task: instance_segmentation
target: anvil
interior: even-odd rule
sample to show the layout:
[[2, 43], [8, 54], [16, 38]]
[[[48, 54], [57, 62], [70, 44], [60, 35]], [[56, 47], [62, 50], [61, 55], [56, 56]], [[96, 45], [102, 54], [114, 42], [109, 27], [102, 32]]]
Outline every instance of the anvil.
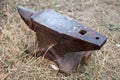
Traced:
[[28, 26], [28, 27], [36, 33], [36, 39], [28, 48], [28, 50], [38, 57], [39, 56], [43, 56], [44, 54], [45, 58], [46, 58], [53, 61], [57, 64], [60, 69], [60, 71], [62, 71], [68, 74], [69, 74], [73, 71], [72, 70], [76, 68], [79, 63], [84, 63], [89, 58], [91, 54], [91, 50], [97, 50], [101, 48], [106, 41], [107, 40], [105, 36], [95, 31], [90, 28], [85, 26], [78, 21], [74, 19], [57, 12], [53, 10], [42, 10], [38, 12], [35, 11], [30, 9], [19, 6], [18, 7], [18, 11], [20, 15], [23, 20]]

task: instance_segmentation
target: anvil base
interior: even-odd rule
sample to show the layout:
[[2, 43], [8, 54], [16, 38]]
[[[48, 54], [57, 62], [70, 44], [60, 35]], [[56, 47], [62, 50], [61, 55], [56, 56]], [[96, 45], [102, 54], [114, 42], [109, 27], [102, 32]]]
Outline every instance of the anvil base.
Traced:
[[[58, 66], [60, 71], [66, 73], [67, 74], [71, 74], [72, 72], [72, 70], [76, 69], [79, 63], [81, 64], [86, 63], [86, 62], [89, 58], [91, 55], [91, 51], [86, 51], [76, 52], [72, 52], [64, 54], [64, 56], [60, 57], [62, 56], [57, 55], [57, 53], [55, 49], [53, 48], [49, 49], [47, 53], [44, 52], [42, 53], [37, 47], [37, 46], [36, 42], [31, 42], [28, 48], [28, 52], [29, 51], [34, 54], [32, 55], [36, 57], [42, 56], [46, 57], [45, 58], [55, 62]], [[45, 53], [45, 55], [43, 54]]]

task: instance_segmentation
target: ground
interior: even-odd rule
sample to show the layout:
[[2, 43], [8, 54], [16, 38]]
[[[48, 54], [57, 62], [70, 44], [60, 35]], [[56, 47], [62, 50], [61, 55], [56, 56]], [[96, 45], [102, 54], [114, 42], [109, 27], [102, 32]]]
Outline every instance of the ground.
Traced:
[[[120, 0], [0, 0], [0, 80], [120, 80], [120, 47], [115, 44], [120, 44]], [[28, 54], [25, 53], [26, 48], [25, 48], [27, 44], [28, 44], [33, 40], [35, 36], [34, 32], [29, 29], [22, 20], [19, 15], [16, 8], [19, 5], [33, 9], [37, 11], [41, 10], [42, 9], [53, 9], [59, 12], [74, 18], [76, 19], [85, 25], [90, 27], [95, 30], [103, 34], [107, 37], [107, 41], [103, 47], [99, 50], [97, 51], [93, 51], [91, 57], [87, 63], [83, 65], [79, 65], [78, 67], [71, 75], [67, 76], [64, 74], [59, 73], [50, 68], [49, 64], [54, 64], [50, 61], [45, 59], [43, 59], [40, 57], [36, 59]], [[25, 56], [30, 56], [28, 57]]]

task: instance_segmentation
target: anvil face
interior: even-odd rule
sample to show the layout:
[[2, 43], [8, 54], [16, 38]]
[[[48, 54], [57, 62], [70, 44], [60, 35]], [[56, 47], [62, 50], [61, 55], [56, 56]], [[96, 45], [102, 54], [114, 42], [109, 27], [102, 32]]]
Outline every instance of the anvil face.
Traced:
[[[37, 51], [37, 53], [41, 54], [42, 53], [51, 45], [54, 44], [56, 44], [50, 51], [51, 54], [52, 52], [52, 56], [50, 53], [49, 56], [50, 59], [50, 55], [53, 60], [58, 60], [57, 62], [58, 64], [63, 70], [68, 68], [68, 71], [65, 72], [69, 72], [72, 68], [80, 62], [78, 61], [84, 60], [85, 56], [87, 59], [90, 55], [90, 53], [88, 52], [81, 52], [79, 51], [84, 51], [97, 50], [101, 48], [106, 41], [107, 40], [105, 36], [95, 31], [90, 28], [85, 26], [76, 20], [74, 19], [59, 13], [53, 10], [44, 10], [39, 12], [33, 11], [33, 10], [21, 7], [18, 7], [18, 11], [20, 15], [25, 22], [29, 27], [31, 29], [36, 32], [36, 39], [35, 44]], [[66, 66], [70, 65], [69, 68], [64, 66], [65, 64]], [[63, 59], [58, 59], [59, 57], [63, 57]], [[36, 49], [31, 49], [31, 51], [35, 50]], [[86, 56], [87, 54], [87, 58]]]
[[[35, 17], [32, 17], [33, 22], [35, 22], [40, 25], [47, 26], [45, 27], [56, 32], [61, 35], [65, 35], [72, 38], [79, 39], [80, 39], [89, 43], [92, 43], [98, 46], [99, 47], [101, 47], [105, 41], [106, 39], [104, 36], [98, 33], [87, 27], [83, 25], [79, 22], [74, 19], [63, 15], [59, 13], [54, 11], [55, 10], [49, 10], [45, 11]], [[98, 37], [100, 39], [95, 39]]]

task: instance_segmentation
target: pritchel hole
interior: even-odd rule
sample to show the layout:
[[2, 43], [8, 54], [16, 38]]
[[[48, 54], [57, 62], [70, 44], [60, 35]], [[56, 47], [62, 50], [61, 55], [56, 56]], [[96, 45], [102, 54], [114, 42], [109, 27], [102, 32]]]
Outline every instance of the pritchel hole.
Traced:
[[96, 37], [96, 40], [100, 39], [98, 38], [100, 37]]
[[82, 35], [84, 35], [88, 32], [84, 30], [81, 30], [78, 32]]

